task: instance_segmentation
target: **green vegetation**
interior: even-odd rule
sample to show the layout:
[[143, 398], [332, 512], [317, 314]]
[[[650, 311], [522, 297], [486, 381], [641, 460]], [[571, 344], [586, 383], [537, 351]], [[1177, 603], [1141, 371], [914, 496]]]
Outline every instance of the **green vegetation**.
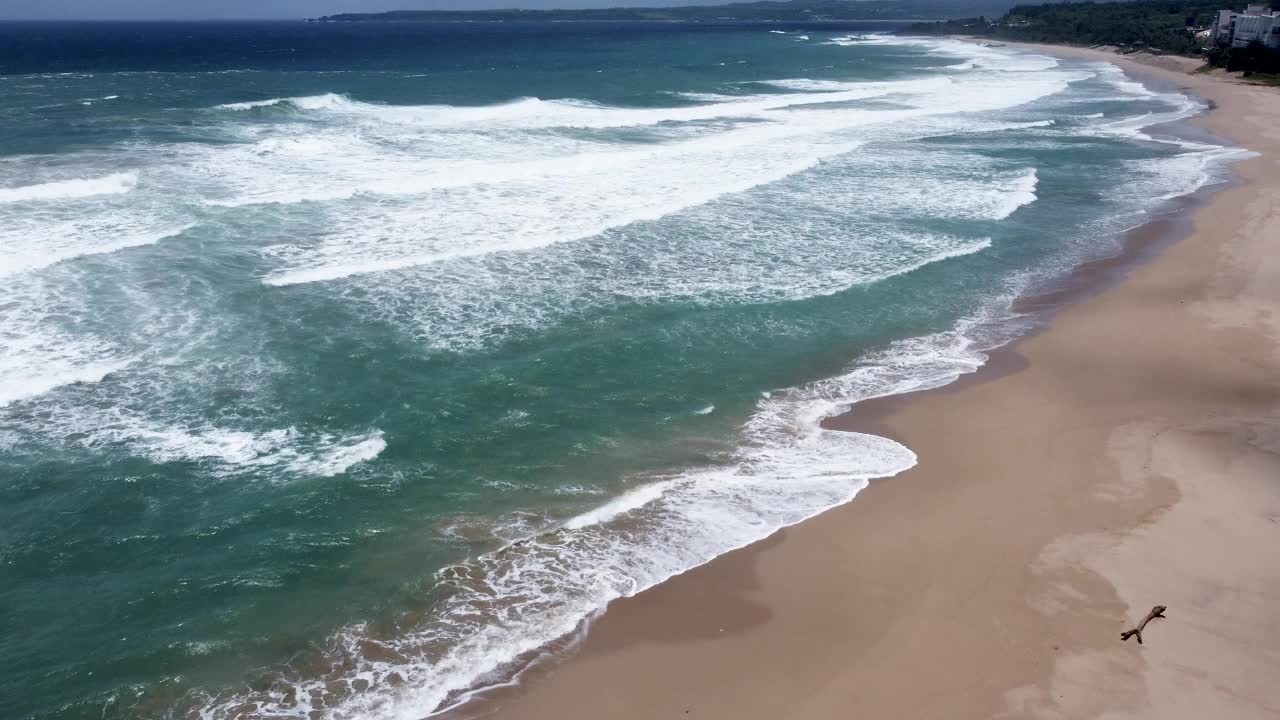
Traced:
[[1247, 76], [1258, 76], [1254, 79], [1272, 84], [1279, 84], [1275, 76], [1280, 75], [1280, 54], [1269, 49], [1259, 42], [1255, 41], [1242, 48], [1210, 48], [1205, 54], [1208, 66], [1222, 67], [1230, 71], [1241, 71]]
[[[1215, 0], [1137, 0], [1133, 2], [1080, 2], [1014, 7], [997, 20], [981, 17], [911, 25], [906, 31], [913, 33], [971, 35], [1017, 41], [1087, 46], [1110, 45], [1125, 51], [1145, 50], [1206, 58], [1206, 70], [1218, 67], [1255, 76], [1258, 81], [1278, 84], [1275, 77], [1280, 76], [1280, 54], [1257, 42], [1243, 48], [1206, 47], [1208, 39], [1204, 33], [1212, 27], [1218, 11], [1224, 9], [1243, 10], [1244, 3]], [[1280, 9], [1280, 0], [1272, 0], [1272, 9]]]
[[1231, 6], [1219, 0], [1137, 0], [1133, 2], [1097, 3], [1067, 3], [1032, 6], [1019, 4], [998, 20], [975, 25], [978, 20], [956, 21], [912, 26], [909, 31], [938, 34], [967, 33], [1017, 41], [1080, 45], [1111, 45], [1127, 49], [1155, 49], [1162, 52], [1190, 55], [1200, 55], [1201, 43], [1195, 36], [1196, 30], [1211, 27], [1218, 10]]
[[543, 10], [508, 9], [467, 11], [397, 11], [382, 13], [351, 13], [322, 17], [319, 21], [582, 21], [717, 22], [738, 21], [775, 22], [933, 19], [1003, 13], [1012, 3], [1008, 0], [805, 0], [780, 1], [766, 0], [722, 5], [649, 8], [645, 7]]

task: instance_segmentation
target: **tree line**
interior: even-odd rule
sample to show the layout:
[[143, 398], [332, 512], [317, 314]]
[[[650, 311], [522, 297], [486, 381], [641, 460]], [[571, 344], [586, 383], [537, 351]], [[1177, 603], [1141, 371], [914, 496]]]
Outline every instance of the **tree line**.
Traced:
[[[1242, 11], [1245, 3], [1216, 0], [1136, 0], [1131, 2], [1073, 2], [1037, 5], [1017, 5], [996, 20], [980, 17], [910, 25], [906, 32], [921, 34], [971, 35], [1016, 41], [1087, 46], [1104, 45], [1115, 46], [1124, 51], [1146, 50], [1204, 58], [1208, 65], [1249, 73], [1280, 73], [1280, 55], [1256, 41], [1245, 48], [1206, 47], [1209, 43], [1203, 32], [1214, 25], [1219, 9]], [[1280, 10], [1280, 0], [1271, 0], [1272, 10]]]

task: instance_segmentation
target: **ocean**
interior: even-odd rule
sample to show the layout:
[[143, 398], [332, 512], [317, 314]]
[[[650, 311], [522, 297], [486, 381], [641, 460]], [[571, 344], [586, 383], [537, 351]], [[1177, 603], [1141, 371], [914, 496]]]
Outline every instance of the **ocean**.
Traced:
[[1226, 162], [1241, 152], [1178, 128], [1204, 105], [1170, 88], [1147, 87], [1108, 64], [1060, 60], [1022, 50], [885, 34], [886, 25], [111, 23], [0, 25], [0, 718], [417, 718], [458, 705], [564, 645], [607, 605], [848, 500], [869, 483], [912, 467], [916, 455], [890, 438], [822, 430], [818, 422], [864, 399], [940, 386], [982, 365], [987, 351], [1035, 327], [1041, 318], [1017, 312], [1013, 299], [1048, 287], [1081, 262], [1116, 253], [1124, 232], [1172, 209], [1175, 199], [1227, 178]]

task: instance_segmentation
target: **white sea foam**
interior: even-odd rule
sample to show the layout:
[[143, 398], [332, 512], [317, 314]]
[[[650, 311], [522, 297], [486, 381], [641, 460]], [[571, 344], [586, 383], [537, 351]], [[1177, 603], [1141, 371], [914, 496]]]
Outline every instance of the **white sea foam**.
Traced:
[[134, 359], [102, 342], [52, 331], [46, 328], [30, 328], [24, 323], [0, 330], [0, 393], [0, 407], [4, 407], [14, 402], [42, 395], [57, 387], [77, 383], [94, 383], [100, 381], [109, 374], [127, 367]]
[[570, 530], [580, 529], [592, 525], [598, 525], [613, 519], [620, 515], [637, 510], [660, 498], [666, 491], [675, 487], [677, 480], [650, 483], [625, 493], [606, 503], [590, 511], [574, 517], [565, 522], [563, 527]]
[[567, 485], [556, 488], [554, 492], [558, 495], [568, 495], [572, 496], [579, 495], [601, 495], [606, 494], [604, 490], [600, 488], [592, 486], [574, 485]]
[[[761, 220], [743, 202], [698, 212], [660, 233], [635, 229], [579, 249], [571, 248], [518, 261], [523, 282], [509, 282], [510, 260], [479, 257], [472, 262], [438, 267], [390, 282], [381, 277], [356, 284], [363, 311], [409, 330], [423, 345], [453, 352], [479, 349], [518, 329], [550, 326], [565, 314], [594, 300], [601, 292], [638, 302], [684, 301], [715, 306], [797, 300], [839, 293], [856, 286], [874, 283], [986, 249], [990, 240], [875, 230], [864, 235], [832, 218], [831, 234], [816, 242], [828, 225], [798, 227], [791, 233], [753, 229]], [[674, 233], [700, 241], [676, 245], [663, 241]], [[501, 289], [501, 305], [475, 299]], [[737, 223], [709, 225], [717, 217], [736, 216]], [[584, 273], [580, 258], [592, 258], [592, 272]], [[555, 298], [546, 297], [546, 283], [554, 283]], [[725, 235], [725, 240], [704, 234], [711, 228]]]
[[300, 110], [340, 109], [355, 106], [346, 96], [333, 93], [327, 93], [319, 95], [285, 98], [274, 98], [265, 100], [238, 102], [219, 105], [214, 109], [236, 111], [244, 111], [270, 107], [288, 106]]
[[321, 95], [292, 98], [288, 101], [302, 110], [342, 109], [355, 107], [355, 103], [343, 94], [327, 93]]
[[1176, 92], [1160, 92], [1154, 91], [1132, 80], [1120, 68], [1106, 63], [1098, 68], [1099, 76], [1112, 87], [1123, 92], [1126, 99], [1135, 100], [1155, 100], [1161, 102], [1161, 109], [1136, 116], [1121, 118], [1110, 122], [1094, 125], [1095, 130], [1102, 134], [1138, 138], [1148, 140], [1166, 141], [1182, 144], [1183, 140], [1154, 137], [1146, 130], [1154, 126], [1181, 120], [1202, 112], [1206, 106], [1196, 98]]
[[1193, 193], [1205, 186], [1225, 180], [1226, 163], [1256, 156], [1254, 152], [1238, 148], [1225, 148], [1213, 147], [1157, 160], [1149, 160], [1130, 163], [1132, 179], [1125, 190], [1137, 198], [1153, 198], [1158, 201], [1166, 201]]
[[[0, 388], [0, 407], [73, 382], [99, 382], [108, 373], [128, 370], [133, 373], [114, 384], [119, 404], [97, 407], [68, 400], [56, 403], [57, 416], [41, 420], [17, 415], [13, 428], [87, 448], [121, 448], [157, 463], [192, 462], [206, 465], [211, 476], [220, 477], [266, 471], [271, 478], [330, 477], [344, 473], [354, 465], [374, 459], [387, 447], [381, 430], [360, 433], [338, 434], [301, 429], [292, 426], [268, 431], [253, 431], [219, 426], [205, 421], [183, 421], [180, 417], [158, 418], [130, 407], [138, 398], [137, 387], [148, 382], [132, 370], [140, 366], [139, 358], [111, 359], [110, 347], [105, 345], [102, 363], [83, 367], [84, 348], [73, 348], [65, 358], [50, 357], [46, 366], [34, 369], [40, 374], [24, 384], [22, 370], [29, 365], [20, 365], [12, 388], [7, 380]], [[150, 389], [158, 405], [165, 405], [169, 392], [161, 388]], [[0, 370], [6, 370], [6, 356], [0, 353]], [[60, 359], [65, 368], [56, 367]]]
[[994, 48], [950, 39], [901, 37], [894, 38], [894, 42], [927, 48], [931, 53], [960, 58], [963, 64], [971, 65], [973, 69], [979, 69], [1004, 73], [1037, 73], [1057, 68], [1062, 64], [1058, 59], [1045, 55], [1022, 51], [1011, 51], [1005, 48]]
[[1018, 209], [1033, 202], [1037, 199], [1036, 190], [1038, 183], [1038, 176], [1035, 168], [1029, 168], [1025, 172], [1012, 187], [999, 193], [991, 215], [992, 219], [1001, 220], [1010, 216]]
[[[1131, 163], [1133, 179], [1125, 189], [1136, 197], [1165, 201], [1190, 194], [1207, 185], [1222, 181], [1228, 163], [1254, 156], [1252, 152], [1243, 149], [1202, 143], [1155, 132], [1154, 127], [1188, 118], [1203, 111], [1206, 106], [1199, 99], [1176, 92], [1164, 92], [1153, 90], [1129, 78], [1120, 68], [1109, 64], [1099, 70], [1102, 80], [1131, 99], [1159, 101], [1161, 109], [1134, 116], [1091, 125], [1092, 131], [1102, 135], [1126, 137], [1176, 146], [1186, 152], [1168, 158], [1145, 160]], [[1088, 117], [1103, 118], [1100, 113]]]
[[872, 33], [863, 35], [851, 35], [835, 37], [827, 41], [823, 44], [842, 46], [871, 45], [888, 45], [895, 44], [895, 39], [892, 37], [883, 33]]
[[75, 258], [112, 253], [124, 249], [148, 245], [179, 236], [194, 227], [194, 223], [166, 224], [164, 220], [143, 219], [103, 213], [91, 216], [75, 215], [58, 220], [29, 216], [10, 219], [8, 226], [0, 229], [0, 278], [46, 267]]
[[180, 288], [188, 284], [183, 277], [160, 271], [133, 276], [127, 262], [118, 259], [87, 266], [71, 263], [10, 276], [0, 287], [0, 402], [7, 446], [23, 438], [29, 449], [45, 443], [93, 451], [118, 450], [159, 463], [190, 462], [205, 466], [212, 477], [251, 473], [275, 479], [334, 476], [377, 456], [387, 445], [380, 431], [341, 433], [294, 427], [265, 431], [229, 427], [188, 411], [190, 397], [209, 390], [210, 383], [224, 382], [229, 389], [243, 390], [252, 385], [253, 368], [271, 363], [258, 352], [228, 363], [208, 358], [208, 338], [228, 328], [212, 326], [206, 314], [181, 304], [159, 304], [147, 289], [154, 280]]
[[[269, 137], [249, 147], [222, 152], [198, 171], [209, 172], [213, 182], [230, 183], [238, 189], [232, 197], [207, 199], [208, 204], [233, 206], [346, 199], [362, 193], [398, 195], [419, 194], [458, 186], [608, 172], [611, 166], [636, 162], [655, 162], [699, 147], [674, 142], [654, 147], [622, 147], [601, 151], [598, 145], [539, 137], [537, 143], [499, 144], [491, 137], [481, 141], [451, 132], [443, 146], [390, 146], [371, 136], [366, 125], [359, 136], [340, 126], [326, 135]], [[452, 108], [434, 115], [426, 108], [392, 108], [370, 105], [369, 118], [381, 122], [414, 117], [446, 127], [461, 123], [470, 129], [486, 114], [495, 114], [522, 127], [563, 126], [603, 128], [638, 125], [656, 128], [673, 121], [711, 121], [730, 116], [772, 121], [778, 125], [799, 126], [804, 120], [788, 109], [816, 102], [814, 93], [738, 97], [706, 106], [654, 109], [630, 109], [535, 101], [482, 108]], [[842, 91], [822, 94], [820, 100], [834, 102], [873, 97], [892, 92], [923, 91], [948, 85], [944, 79], [898, 83], [844, 84]], [[721, 133], [714, 126], [692, 136], [705, 150], [721, 150], [733, 142], [735, 134]], [[763, 131], [735, 133], [744, 143], [759, 142], [789, 134], [786, 128]], [[680, 130], [666, 127], [663, 131], [675, 142], [689, 135]], [[386, 130], [391, 137], [402, 138], [404, 129], [395, 124]], [[292, 174], [295, 182], [278, 183], [281, 173]], [[859, 121], [857, 110], [846, 113], [853, 125]], [[550, 105], [566, 111], [543, 112]], [[811, 121], [829, 121], [813, 114]], [[862, 113], [866, 121], [876, 119], [868, 113]], [[432, 155], [443, 150], [454, 151], [440, 156]]]
[[118, 417], [116, 421], [91, 433], [95, 443], [121, 443], [157, 462], [216, 461], [215, 474], [224, 474], [248, 469], [275, 468], [292, 475], [312, 477], [330, 477], [343, 473], [354, 465], [377, 457], [387, 447], [382, 432], [376, 431], [360, 435], [340, 436], [324, 433], [305, 434], [294, 427], [265, 432], [252, 432], [213, 427], [156, 426], [126, 417]]
[[[98, 383], [138, 361], [138, 350], [95, 331], [91, 320], [97, 311], [85, 296], [90, 283], [83, 274], [71, 272], [65, 266], [48, 274], [19, 271], [42, 266], [58, 257], [56, 253], [39, 257], [40, 263], [19, 255], [0, 256], [0, 360], [0, 408], [37, 397], [63, 386]], [[42, 238], [38, 236], [11, 235], [12, 227], [0, 234], [0, 239], [10, 239], [20, 254], [25, 244], [39, 245]], [[20, 218], [9, 220], [20, 231], [24, 226]]]
[[[288, 669], [273, 675], [266, 689], [213, 700], [200, 712], [203, 719], [222, 720], [249, 703], [258, 713], [282, 717], [305, 717], [316, 698], [323, 698], [331, 719], [407, 720], [467, 701], [475, 682], [505, 669], [512, 660], [569, 634], [613, 599], [634, 594], [727, 552], [852, 499], [871, 479], [895, 474], [915, 464], [914, 453], [889, 439], [821, 429], [819, 421], [859, 400], [943, 385], [983, 364], [983, 348], [1003, 339], [970, 332], [978, 323], [970, 321], [955, 331], [897, 343], [836, 378], [762, 399], [743, 429], [739, 456], [730, 464], [657, 479], [549, 532], [520, 540], [500, 550], [437, 572], [436, 585], [452, 589], [427, 622], [398, 636], [373, 635], [366, 625], [351, 626], [338, 635], [325, 651], [334, 670], [319, 677], [299, 675]], [[358, 680], [369, 688], [360, 694], [351, 689]]]
[[944, 251], [902, 267], [887, 272], [875, 279], [877, 281], [899, 276], [914, 272], [934, 263], [975, 254], [991, 247], [992, 243], [988, 237]]
[[[1128, 95], [1142, 97], [1160, 98], [1173, 96], [1170, 94], [1157, 92], [1139, 82], [1132, 79], [1120, 68], [1107, 62], [1100, 70], [1103, 74], [1103, 79], [1112, 86]], [[1184, 97], [1179, 94], [1178, 99]]]
[[249, 101], [229, 103], [216, 106], [217, 109], [237, 111], [250, 110], [258, 108], [275, 106], [279, 105], [286, 100], [278, 97], [273, 99], [258, 101]]
[[[165, 357], [163, 346], [139, 349], [124, 338], [99, 338], [84, 332], [72, 334], [57, 326], [58, 312], [85, 313], [83, 308], [61, 307], [66, 300], [48, 293], [34, 296], [55, 305], [52, 311], [29, 312], [20, 300], [0, 308], [0, 366], [0, 409], [27, 402], [37, 412], [21, 412], [4, 418], [9, 430], [48, 442], [97, 450], [116, 448], [158, 463], [191, 462], [207, 466], [210, 476], [229, 476], [252, 472], [276, 479], [335, 476], [378, 456], [387, 445], [381, 431], [340, 434], [295, 427], [255, 432], [214, 424], [205, 419], [184, 419], [177, 396], [188, 392], [200, 382], [194, 378], [175, 378], [162, 382], [152, 369], [188, 365], [192, 349], [201, 348], [200, 336], [167, 320], [139, 318], [139, 325], [160, 335], [170, 332], [182, 338], [176, 354]], [[28, 291], [38, 285], [37, 279], [25, 278], [21, 282]], [[195, 375], [209, 375], [196, 368]]]
[[[745, 96], [726, 101], [685, 107], [645, 108], [614, 107], [577, 99], [546, 100], [537, 98], [523, 98], [496, 105], [476, 106], [396, 106], [356, 101], [337, 95], [284, 99], [240, 104], [255, 106], [287, 104], [306, 110], [322, 111], [371, 121], [428, 128], [471, 128], [481, 125], [492, 129], [575, 128], [598, 129], [702, 121], [731, 117], [748, 117], [761, 113], [820, 101], [805, 93]], [[949, 84], [947, 78], [936, 77], [892, 82], [841, 83], [837, 95], [821, 97], [822, 102], [851, 101], [881, 96], [889, 93], [942, 87]]]
[[[19, 189], [21, 197], [40, 201], [0, 203], [0, 407], [35, 398], [66, 385], [98, 383], [137, 361], [139, 350], [102, 334], [93, 319], [99, 313], [83, 295], [95, 283], [74, 272], [60, 272], [76, 259], [108, 255], [128, 248], [149, 245], [178, 236], [194, 225], [171, 210], [154, 208], [145, 191], [131, 192], [137, 177], [123, 173], [86, 180], [58, 181]], [[12, 157], [0, 173], [7, 176], [31, 174], [40, 157]], [[108, 268], [107, 261], [98, 262], [99, 267]]]
[[712, 103], [729, 102], [740, 100], [742, 96], [731, 95], [719, 93], [705, 93], [681, 92], [675, 94], [686, 99], [698, 102]]
[[766, 84], [789, 90], [797, 90], [807, 92], [833, 92], [849, 90], [858, 84], [845, 81], [824, 80], [800, 78], [786, 79], [764, 81]]
[[[420, 195], [422, 200], [409, 205], [382, 204], [333, 228], [333, 236], [318, 245], [277, 247], [273, 256], [288, 260], [285, 268], [264, 278], [265, 283], [278, 286], [334, 280], [360, 274], [391, 271], [501, 252], [516, 252], [592, 237], [613, 228], [659, 219], [693, 206], [777, 181], [858, 147], [867, 139], [909, 132], [931, 117], [1012, 107], [1058, 91], [1082, 75], [1032, 76], [1023, 81], [977, 77], [958, 82], [942, 79], [869, 84], [871, 88], [803, 93], [804, 104], [789, 95], [764, 95], [714, 106], [753, 107], [766, 122], [736, 126], [716, 133], [659, 144], [544, 159], [439, 163], [396, 155], [386, 158], [365, 158], [348, 166], [360, 174], [346, 184], [335, 184], [333, 174], [323, 175], [323, 187], [308, 188], [304, 178], [284, 192], [268, 188], [223, 201], [229, 204], [349, 198], [361, 193]], [[718, 118], [724, 111], [695, 108], [629, 110], [579, 106], [581, 124], [592, 126], [630, 125], [640, 121], [634, 114], [659, 113], [661, 123], [686, 110]], [[852, 97], [867, 98], [894, 94], [901, 108], [872, 110], [838, 105]], [[527, 127], [531, 115], [502, 108], [464, 109], [465, 114], [495, 114], [490, 120], [500, 125], [516, 117]], [[279, 172], [261, 176], [279, 187]], [[838, 100], [836, 105], [813, 104], [816, 98]], [[321, 162], [346, 161], [340, 153]], [[682, 167], [679, 175], [663, 171], [674, 166]], [[582, 119], [597, 112], [602, 116], [592, 122]]]
[[[284, 285], [331, 280], [358, 274], [388, 271], [494, 253], [527, 250], [598, 235], [609, 228], [656, 219], [726, 194], [743, 191], [813, 166], [822, 154], [845, 152], [857, 146], [855, 141], [828, 140], [810, 152], [797, 152], [798, 148], [768, 147], [766, 140], [780, 141], [795, 133], [786, 127], [766, 126], [739, 130], [712, 139], [659, 150], [638, 150], [614, 155], [620, 162], [573, 162], [549, 164], [533, 177], [466, 187], [452, 193], [448, 188], [437, 194], [429, 207], [386, 208], [377, 225], [360, 224], [376, 232], [361, 231], [355, 223], [320, 248], [299, 248], [297, 252], [306, 264], [265, 278], [268, 285]], [[435, 218], [434, 227], [405, 236], [391, 229], [424, 222], [426, 217]], [[480, 213], [440, 215], [440, 207], [466, 207], [484, 210]], [[729, 154], [747, 145], [760, 150], [735, 162]], [[681, 162], [684, 172], [676, 176], [659, 170]], [[737, 178], [725, 172], [730, 161], [738, 169]], [[748, 171], [743, 160], [755, 158], [756, 166]]]
[[[460, 351], [487, 345], [511, 326], [535, 326], [602, 303], [678, 300], [715, 304], [804, 300], [955, 262], [980, 263], [992, 256], [991, 226], [1036, 200], [1039, 177], [1033, 166], [938, 143], [923, 151], [912, 139], [1011, 131], [1023, 138], [1049, 136], [1052, 121], [983, 116], [1040, 101], [1096, 74], [1040, 56], [936, 40], [906, 41], [971, 66], [942, 77], [886, 83], [779, 80], [770, 94], [704, 96], [705, 106], [626, 109], [570, 100], [524, 100], [488, 107], [397, 107], [327, 95], [237, 103], [218, 111], [278, 110], [221, 119], [244, 143], [146, 150], [168, 155], [167, 186], [214, 222], [261, 215], [271, 220], [244, 234], [245, 247], [272, 242], [257, 271], [271, 286], [348, 279], [295, 292], [325, 292], [359, 306], [359, 315], [405, 329], [428, 346]], [[436, 586], [451, 590], [422, 622], [389, 635], [358, 624], [337, 634], [306, 671], [288, 668], [241, 693], [210, 700], [202, 716], [229, 719], [249, 704], [268, 717], [306, 717], [319, 697], [329, 718], [415, 718], [453, 702], [517, 657], [564, 636], [615, 598], [627, 596], [854, 497], [870, 479], [900, 472], [916, 462], [910, 450], [886, 438], [822, 430], [819, 420], [866, 398], [938, 386], [981, 365], [983, 349], [997, 343], [980, 316], [951, 332], [896, 343], [828, 381], [763, 395], [743, 428], [731, 459], [715, 466], [631, 480], [631, 492], [563, 522], [541, 515], [517, 518], [493, 530], [512, 544], [438, 573]], [[215, 477], [257, 472], [272, 477], [327, 476], [349, 471], [385, 451], [386, 441], [378, 430], [325, 431], [299, 426], [254, 431], [192, 414], [157, 412], [154, 397], [185, 378], [159, 383], [150, 367], [182, 367], [200, 352], [198, 312], [188, 327], [169, 333], [190, 353], [177, 360], [132, 354], [147, 342], [57, 333], [50, 323], [14, 324], [24, 356], [12, 365], [0, 349], [1, 378], [33, 369], [29, 379], [0, 387], [0, 403], [26, 402], [62, 382], [100, 382], [53, 394], [21, 429], [91, 449], [116, 448], [156, 461], [194, 463]], [[191, 219], [155, 206], [94, 208], [113, 222], [160, 232]], [[1196, 180], [1205, 155], [1140, 176], [1165, 193], [1175, 172]], [[64, 257], [104, 248], [77, 229]], [[39, 217], [41, 233], [59, 223], [96, 229], [85, 217]], [[1157, 113], [1107, 130], [1118, 136], [1148, 126]], [[848, 44], [891, 44], [892, 37], [848, 37]], [[40, 348], [67, 350], [63, 368]], [[526, 421], [517, 412], [496, 420], [506, 428]], [[28, 304], [8, 307], [6, 319], [30, 314]], [[925, 220], [946, 223], [949, 231], [924, 231]], [[223, 213], [217, 207], [275, 204]], [[192, 377], [210, 369], [193, 362]], [[1107, 92], [1137, 93], [1121, 84]]]
[[134, 173], [114, 173], [101, 177], [68, 179], [18, 187], [0, 188], [0, 203], [39, 202], [62, 200], [70, 200], [101, 195], [123, 194], [132, 191], [139, 181]]
[[[475, 349], [518, 329], [553, 325], [562, 314], [589, 303], [602, 292], [645, 302], [678, 299], [716, 305], [788, 301], [833, 294], [985, 249], [988, 238], [893, 229], [889, 219], [998, 220], [1034, 198], [1034, 169], [1004, 166], [968, 154], [896, 147], [890, 151], [866, 147], [740, 196], [724, 196], [709, 203], [680, 210], [658, 222], [626, 225], [586, 240], [584, 247], [534, 248], [514, 254], [487, 252], [418, 267], [412, 274], [374, 276], [352, 286], [363, 311], [406, 329], [427, 346], [455, 351]], [[394, 250], [400, 238], [422, 238], [421, 225], [429, 221], [416, 210], [396, 215], [386, 234], [387, 249]], [[976, 124], [939, 119], [913, 127], [923, 136], [964, 130], [997, 132], [1027, 124]], [[362, 219], [380, 226], [389, 221], [385, 202]], [[800, 222], [778, 223], [776, 207], [786, 207]], [[867, 177], [892, 178], [877, 185], [881, 192], [865, 193]], [[476, 300], [493, 295], [502, 297], [501, 305]], [[296, 248], [302, 258], [314, 257], [314, 249]], [[591, 272], [583, 274], [582, 257], [590, 257]], [[726, 159], [726, 163], [751, 161], [750, 155]], [[466, 215], [463, 220], [485, 221], [488, 215]], [[476, 234], [502, 226], [477, 226]], [[284, 252], [277, 257], [288, 263], [292, 257]], [[451, 218], [444, 227], [461, 227]], [[546, 294], [554, 278], [553, 298]]]

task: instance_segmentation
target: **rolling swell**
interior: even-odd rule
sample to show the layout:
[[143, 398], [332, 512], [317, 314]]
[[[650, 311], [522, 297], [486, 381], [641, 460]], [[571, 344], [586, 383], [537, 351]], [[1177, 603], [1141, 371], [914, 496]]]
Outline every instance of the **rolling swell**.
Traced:
[[[956, 71], [998, 67], [997, 76], [969, 82], [913, 82], [857, 90], [833, 81], [775, 80], [777, 87], [806, 93], [721, 100], [691, 109], [627, 111], [582, 103], [527, 100], [490, 108], [390, 109], [388, 121], [438, 127], [482, 122], [525, 129], [623, 127], [752, 115], [765, 126], [739, 126], [716, 135], [615, 152], [604, 162], [583, 154], [527, 164], [514, 178], [485, 168], [474, 175], [490, 182], [451, 178], [450, 194], [420, 183], [404, 193], [428, 197], [433, 206], [472, 207], [465, 225], [447, 223], [437, 231], [455, 245], [422, 254], [424, 234], [416, 234], [412, 254], [398, 251], [395, 231], [353, 242], [359, 233], [343, 233], [341, 245], [288, 249], [289, 270], [263, 279], [276, 286], [343, 280], [354, 283], [382, 311], [411, 303], [425, 342], [473, 348], [469, 334], [451, 339], [450, 326], [487, 338], [512, 318], [468, 314], [469, 301], [447, 293], [446, 277], [469, 287], [486, 286], [497, 275], [556, 279], [554, 296], [566, 313], [603, 286], [615, 295], [645, 302], [695, 298], [711, 304], [805, 300], [900, 276], [931, 264], [990, 250], [990, 238], [952, 237], [892, 228], [882, 218], [941, 217], [973, 223], [1000, 222], [1037, 200], [1037, 168], [1003, 166], [969, 155], [931, 154], [928, 172], [913, 171], [911, 151], [880, 154], [867, 146], [975, 133], [1043, 130], [1055, 124], [1050, 119], [986, 127], [957, 113], [991, 111], [1053, 95], [1091, 75], [1077, 72], [1045, 77], [1056, 61], [1016, 59], [985, 51]], [[956, 329], [894, 344], [833, 379], [772, 395], [756, 405], [738, 438], [738, 450], [716, 468], [634, 479], [636, 489], [552, 529], [435, 574], [436, 585], [449, 591], [420, 626], [391, 636], [361, 625], [345, 629], [327, 646], [324, 662], [341, 669], [311, 677], [286, 673], [263, 692], [218, 699], [203, 710], [211, 717], [248, 702], [265, 715], [301, 716], [322, 706], [332, 718], [405, 718], [463, 703], [481, 685], [519, 673], [515, 660], [568, 633], [615, 598], [627, 596], [852, 498], [872, 478], [895, 474], [915, 464], [911, 450], [883, 438], [821, 430], [819, 421], [864, 399], [942, 385], [982, 365], [985, 350], [1008, 340], [1023, 321], [1006, 315], [1008, 299], [994, 298], [982, 312], [962, 320]], [[525, 313], [517, 289], [505, 301], [526, 321], [549, 323], [546, 295], [531, 296]], [[763, 216], [787, 202], [805, 219], [793, 238]], [[598, 267], [576, 287], [573, 275], [581, 252], [618, 267], [616, 274]], [[858, 106], [825, 105], [889, 96], [904, 109], [870, 112]], [[900, 182], [870, 194], [856, 185], [891, 167]], [[426, 219], [410, 212], [381, 216], [384, 226], [410, 228]], [[551, 209], [551, 218], [529, 233], [503, 219], [541, 216]], [[680, 187], [663, 187], [658, 167], [683, 168]], [[702, 240], [686, 247], [653, 240], [675, 229], [675, 236]], [[613, 211], [603, 200], [629, 188], [626, 207]], [[566, 182], [575, 208], [554, 212]], [[373, 184], [345, 195], [393, 195]], [[420, 315], [423, 297], [443, 317], [427, 320]], [[786, 160], [769, 155], [775, 144], [786, 146]], [[1029, 73], [1023, 88], [1008, 73]], [[842, 267], [841, 256], [869, 259]], [[585, 205], [595, 216], [583, 219], [574, 212]], [[750, 268], [750, 277], [735, 277], [732, 268]], [[750, 257], [760, 247], [770, 258]]]
[[0, 188], [0, 203], [12, 203], [53, 201], [105, 195], [123, 194], [131, 191], [137, 183], [137, 176], [130, 173], [117, 173], [97, 178], [78, 178], [10, 188]]
[[[685, 140], [677, 130], [666, 141], [612, 150], [563, 153], [544, 160], [451, 163], [444, 158], [408, 156], [403, 149], [368, 145], [336, 147], [335, 152], [352, 151], [349, 170], [326, 174], [315, 191], [256, 192], [220, 203], [283, 202], [353, 198], [359, 195], [416, 196], [403, 211], [383, 205], [384, 218], [370, 234], [353, 229], [320, 246], [281, 248], [292, 266], [264, 278], [268, 284], [279, 286], [338, 279], [356, 274], [397, 270], [496, 252], [525, 251], [557, 243], [593, 237], [614, 228], [655, 220], [812, 169], [823, 159], [843, 155], [868, 142], [884, 142], [968, 129], [953, 119], [957, 113], [987, 111], [1020, 105], [1061, 90], [1065, 83], [1089, 76], [1064, 73], [1060, 77], [1036, 75], [1021, 83], [995, 82], [990, 77], [964, 82], [926, 80], [867, 84], [875, 88], [768, 96], [678, 109], [626, 110], [578, 103], [526, 101], [490, 108], [361, 108], [379, 120], [437, 126], [494, 123], [501, 127], [538, 128], [622, 127], [682, 121], [748, 117], [758, 121]], [[400, 223], [419, 223], [417, 207], [424, 203], [447, 210], [435, 236], [416, 233], [403, 242], [386, 230]], [[892, 95], [903, 109], [871, 111], [841, 102]], [[503, 154], [518, 157], [539, 154], [537, 135]], [[674, 164], [684, 169], [677, 177], [661, 172]], [[344, 187], [332, 185], [345, 174], [351, 178]]]
[[[71, 523], [44, 523], [8, 555], [32, 586], [60, 576], [41, 549], [99, 547], [65, 561], [93, 596], [122, 609], [106, 627], [81, 618], [97, 648], [128, 632], [157, 674], [118, 695], [141, 698], [124, 715], [415, 717], [465, 701], [476, 688], [517, 677], [522, 661], [608, 604], [854, 497], [869, 479], [896, 474], [916, 462], [911, 450], [881, 437], [823, 431], [819, 420], [865, 398], [936, 386], [972, 370], [1029, 320], [1009, 315], [1009, 296], [1098, 249], [1098, 239], [1156, 206], [1158, 199], [1212, 181], [1226, 149], [1163, 139], [1149, 125], [1197, 111], [1180, 95], [1155, 93], [1095, 66], [943, 41], [815, 35], [785, 51], [886, 63], [875, 78], [808, 72], [814, 61], [692, 85], [673, 79], [632, 104], [596, 96], [589, 82], [521, 100], [538, 82], [514, 84], [506, 102], [398, 95], [367, 76], [286, 73], [248, 94], [236, 77], [211, 97], [183, 97], [187, 110], [158, 110], [144, 138], [4, 159], [1, 184], [25, 196], [0, 206], [10, 231], [0, 309], [0, 460], [36, 494], [65, 481], [80, 525], [98, 523], [86, 542]], [[94, 677], [134, 683], [76, 648]], [[161, 87], [122, 87], [118, 107]], [[1141, 179], [1120, 193], [1100, 188], [1122, 176]]]

